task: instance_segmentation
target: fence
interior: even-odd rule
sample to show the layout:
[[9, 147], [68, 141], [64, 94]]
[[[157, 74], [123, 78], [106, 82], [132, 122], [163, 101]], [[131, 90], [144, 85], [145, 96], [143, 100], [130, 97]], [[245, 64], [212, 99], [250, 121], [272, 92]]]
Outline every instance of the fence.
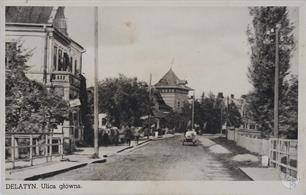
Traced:
[[5, 156], [6, 162], [11, 162], [14, 169], [17, 161], [29, 161], [29, 165], [32, 166], [33, 164], [33, 160], [37, 158], [45, 158], [47, 161], [52, 160], [52, 156], [61, 156], [63, 159], [64, 147], [64, 138], [63, 133], [6, 133], [5, 140]]
[[271, 138], [270, 141], [270, 166], [278, 168], [281, 171], [286, 174], [295, 178], [297, 178], [297, 150], [298, 144], [297, 140]]
[[236, 142], [236, 144], [252, 152], [259, 153], [257, 154], [264, 155], [269, 155], [269, 149], [270, 145], [269, 140], [263, 139], [261, 139], [261, 132], [256, 130], [236, 129], [228, 129], [227, 132], [227, 139]]
[[261, 155], [265, 155], [268, 156], [269, 154], [269, 149], [270, 145], [269, 144], [269, 140], [265, 139], [261, 139], [256, 137], [251, 137], [244, 134], [239, 134], [238, 132], [238, 136], [236, 141], [237, 145], [238, 145], [252, 152], [257, 153]]

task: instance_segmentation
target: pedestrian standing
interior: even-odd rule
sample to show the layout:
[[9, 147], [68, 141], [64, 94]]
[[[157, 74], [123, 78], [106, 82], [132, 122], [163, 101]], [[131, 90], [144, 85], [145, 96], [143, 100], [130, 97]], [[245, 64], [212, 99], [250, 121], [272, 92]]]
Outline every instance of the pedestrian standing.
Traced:
[[139, 141], [140, 135], [140, 133], [138, 128], [135, 129], [135, 134], [134, 134], [136, 142], [137, 146]]
[[130, 147], [131, 143], [132, 133], [130, 128], [131, 127], [127, 126], [126, 131], [126, 137], [127, 143]]

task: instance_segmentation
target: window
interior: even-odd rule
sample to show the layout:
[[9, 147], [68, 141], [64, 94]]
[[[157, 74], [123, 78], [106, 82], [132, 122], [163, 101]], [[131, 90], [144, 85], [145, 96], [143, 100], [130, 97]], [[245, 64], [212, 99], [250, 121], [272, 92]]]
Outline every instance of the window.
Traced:
[[63, 70], [63, 60], [62, 51], [60, 48], [58, 51], [58, 70], [61, 71]]
[[73, 73], [78, 74], [77, 64], [77, 60], [75, 60], [74, 64], [74, 68], [75, 72]]
[[58, 52], [57, 54], [58, 49], [57, 46], [54, 46], [53, 55], [53, 71], [56, 70], [57, 66], [57, 58]]
[[180, 101], [177, 102], [177, 107], [180, 108]]
[[69, 67], [69, 57], [67, 53], [65, 52], [64, 51], [63, 60], [63, 71], [67, 71], [67, 70]]
[[69, 66], [68, 71], [71, 72], [72, 72], [72, 65], [73, 61], [72, 57], [70, 57], [69, 64]]
[[17, 49], [17, 42], [6, 42], [5, 45], [5, 53], [6, 51], [5, 56], [5, 64], [7, 67], [9, 62], [10, 64], [10, 57], [8, 51], [12, 50], [13, 49]]
[[102, 118], [102, 126], [105, 126], [107, 122], [108, 121], [104, 118]]

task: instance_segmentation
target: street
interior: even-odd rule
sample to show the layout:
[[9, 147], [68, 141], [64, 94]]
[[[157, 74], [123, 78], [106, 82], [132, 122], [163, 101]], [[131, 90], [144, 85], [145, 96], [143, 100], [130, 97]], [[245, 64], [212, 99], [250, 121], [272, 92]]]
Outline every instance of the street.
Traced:
[[191, 145], [183, 146], [181, 141], [183, 136], [176, 136], [171, 138], [161, 140], [153, 141], [132, 151], [123, 152], [122, 154], [115, 155], [108, 158], [106, 163], [91, 164], [85, 167], [73, 170], [47, 178], [45, 180], [218, 180], [222, 181], [229, 180], [250, 180], [246, 177], [241, 179], [241, 174], [233, 172], [234, 171], [227, 168], [212, 155], [205, 150], [202, 145], [194, 146]]

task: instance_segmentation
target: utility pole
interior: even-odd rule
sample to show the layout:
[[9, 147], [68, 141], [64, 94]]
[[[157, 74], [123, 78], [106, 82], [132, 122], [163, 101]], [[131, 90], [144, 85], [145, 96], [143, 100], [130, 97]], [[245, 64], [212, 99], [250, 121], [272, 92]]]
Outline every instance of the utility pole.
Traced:
[[149, 93], [150, 107], [148, 115], [148, 126], [147, 139], [149, 139], [149, 133], [151, 133], [151, 124], [150, 126], [151, 120], [150, 121], [151, 117], [151, 111], [150, 113], [151, 105], [151, 87], [152, 75], [150, 72], [149, 83]]
[[274, 96], [274, 137], [277, 138], [278, 138], [279, 128], [279, 36], [280, 24], [278, 24], [276, 25], [275, 36], [275, 73], [275, 77]]
[[193, 129], [194, 125], [194, 109], [195, 95], [195, 89], [193, 92], [192, 108], [192, 118], [191, 125], [191, 129]]
[[98, 7], [95, 7], [94, 10], [94, 21], [95, 19], [94, 28], [94, 32], [95, 39], [94, 43], [95, 47], [94, 54], [94, 78], [94, 157], [97, 158], [99, 157], [98, 135], [98, 49], [99, 45], [98, 32], [98, 27], [99, 23], [98, 16], [99, 18], [98, 11]]

